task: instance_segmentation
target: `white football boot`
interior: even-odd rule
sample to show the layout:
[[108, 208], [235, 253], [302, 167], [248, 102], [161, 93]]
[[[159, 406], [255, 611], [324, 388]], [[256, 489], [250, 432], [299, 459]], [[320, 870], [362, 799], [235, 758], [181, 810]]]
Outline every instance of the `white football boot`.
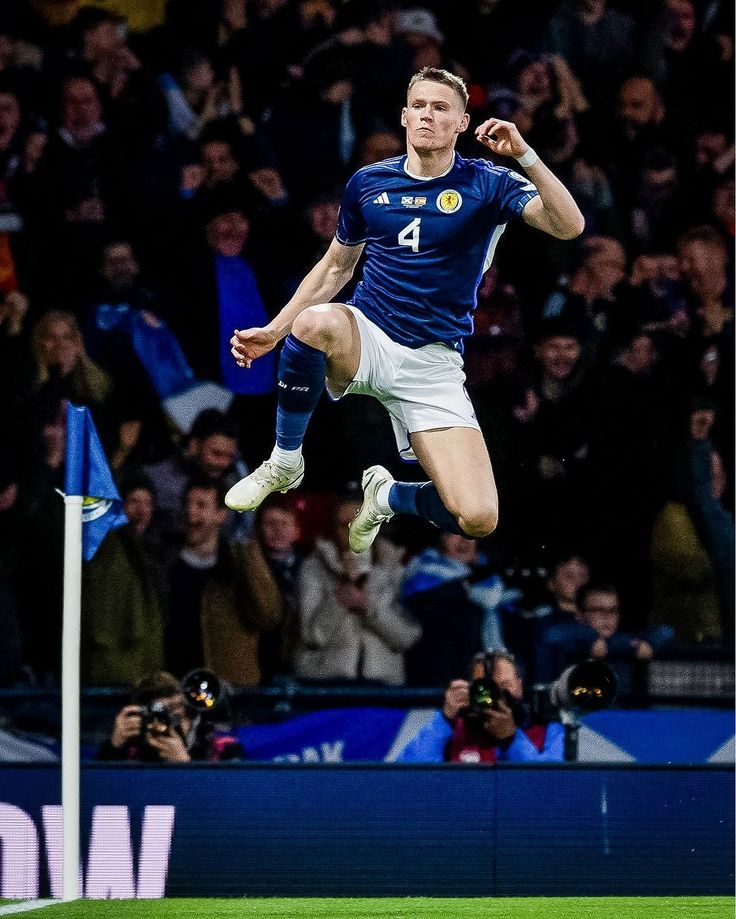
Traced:
[[301, 456], [297, 467], [291, 468], [281, 466], [271, 459], [267, 460], [251, 473], [231, 487], [225, 497], [225, 504], [231, 509], [241, 512], [255, 510], [265, 499], [268, 495], [274, 492], [284, 493], [298, 487], [303, 480], [305, 465]]
[[394, 516], [393, 512], [386, 512], [380, 508], [376, 497], [379, 488], [386, 483], [393, 484], [395, 480], [385, 468], [379, 465], [375, 465], [365, 470], [362, 477], [362, 484], [364, 499], [361, 507], [353, 520], [349, 525], [349, 544], [352, 551], [358, 553], [365, 551], [371, 546], [379, 532], [381, 525], [389, 520]]

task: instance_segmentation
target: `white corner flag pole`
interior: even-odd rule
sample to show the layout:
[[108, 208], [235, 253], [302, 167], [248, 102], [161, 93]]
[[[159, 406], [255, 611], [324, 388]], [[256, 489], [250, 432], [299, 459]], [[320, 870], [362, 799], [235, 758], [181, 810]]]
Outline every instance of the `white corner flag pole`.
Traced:
[[62, 897], [64, 901], [77, 900], [80, 895], [80, 661], [82, 553], [82, 514], [83, 496], [65, 496], [63, 607], [61, 721], [62, 727], [61, 767], [62, 772], [61, 793], [63, 831], [62, 840]]

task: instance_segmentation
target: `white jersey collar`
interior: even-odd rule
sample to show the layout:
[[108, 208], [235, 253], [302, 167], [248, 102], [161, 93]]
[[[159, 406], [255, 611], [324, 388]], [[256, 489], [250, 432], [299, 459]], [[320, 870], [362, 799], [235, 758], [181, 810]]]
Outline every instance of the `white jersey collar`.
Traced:
[[403, 166], [403, 169], [407, 175], [416, 180], [421, 181], [428, 181], [445, 176], [453, 169], [456, 162], [457, 154], [455, 150], [453, 153], [453, 158], [448, 168], [444, 172], [437, 176], [417, 176], [408, 169], [408, 155], [405, 155]]

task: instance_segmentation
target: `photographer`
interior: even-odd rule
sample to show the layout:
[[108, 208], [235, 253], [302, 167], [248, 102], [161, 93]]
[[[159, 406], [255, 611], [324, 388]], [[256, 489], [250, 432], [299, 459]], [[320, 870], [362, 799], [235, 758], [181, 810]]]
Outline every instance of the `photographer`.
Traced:
[[142, 762], [183, 763], [243, 758], [242, 747], [234, 738], [219, 734], [215, 736], [214, 725], [190, 706], [178, 680], [167, 671], [158, 671], [139, 681], [134, 690], [132, 704], [123, 707], [116, 716], [111, 737], [102, 744], [98, 752], [98, 760], [122, 760]]
[[471, 679], [487, 686], [491, 680], [495, 684], [494, 691], [500, 691], [499, 697], [490, 704], [471, 705], [471, 689], [480, 685], [462, 680], [453, 680], [446, 689], [443, 708], [428, 722], [399, 754], [396, 761], [408, 763], [421, 762], [492, 763], [497, 761], [514, 762], [563, 762], [563, 726], [558, 722], [543, 723], [534, 717], [523, 702], [523, 681], [513, 655], [500, 651], [486, 652], [475, 655], [471, 668]]

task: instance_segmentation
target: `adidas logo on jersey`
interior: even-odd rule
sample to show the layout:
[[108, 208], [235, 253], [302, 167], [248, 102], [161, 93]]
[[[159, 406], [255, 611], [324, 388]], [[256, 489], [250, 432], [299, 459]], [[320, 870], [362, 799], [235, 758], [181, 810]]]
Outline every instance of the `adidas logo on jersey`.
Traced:
[[373, 200], [373, 204], [379, 205], [386, 204], [390, 204], [390, 200], [388, 195], [385, 191]]

